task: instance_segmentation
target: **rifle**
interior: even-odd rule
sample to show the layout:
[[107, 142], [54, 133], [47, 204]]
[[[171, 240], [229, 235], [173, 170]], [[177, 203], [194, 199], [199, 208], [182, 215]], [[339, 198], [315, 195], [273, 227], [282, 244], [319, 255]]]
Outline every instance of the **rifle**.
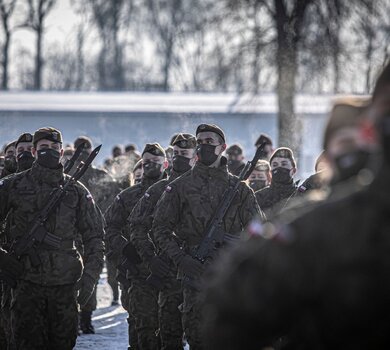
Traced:
[[[199, 260], [203, 265], [206, 260], [212, 258], [215, 251], [222, 246], [223, 243], [230, 245], [236, 244], [239, 240], [239, 237], [226, 233], [223, 227], [223, 220], [233, 201], [238, 192], [241, 181], [247, 180], [257, 163], [263, 153], [263, 149], [266, 144], [264, 141], [258, 148], [252, 161], [248, 161], [236, 180], [230, 184], [224, 193], [221, 201], [205, 232], [203, 240], [193, 255], [193, 258]], [[184, 284], [194, 288], [197, 288], [196, 284], [189, 276], [184, 276], [183, 279]]]
[[80, 155], [83, 150], [86, 143], [87, 142], [82, 142], [77, 148], [72, 157], [68, 160], [66, 162], [64, 166], [64, 173], [67, 174], [70, 172]]
[[[61, 186], [52, 192], [49, 200], [34, 220], [27, 234], [16, 241], [11, 245], [10, 253], [20, 261], [21, 256], [27, 254], [30, 258], [32, 267], [37, 267], [40, 263], [39, 256], [36, 251], [37, 247], [43, 244], [53, 249], [59, 249], [61, 246], [62, 238], [46, 231], [44, 224], [46, 223], [50, 216], [58, 207], [66, 193], [69, 186], [77, 182], [84, 174], [92, 162], [100, 151], [102, 144], [94, 149], [85, 162], [81, 162], [73, 175], [69, 177], [67, 181]], [[81, 152], [79, 152], [77, 156], [78, 157]], [[67, 170], [70, 171], [71, 167]]]

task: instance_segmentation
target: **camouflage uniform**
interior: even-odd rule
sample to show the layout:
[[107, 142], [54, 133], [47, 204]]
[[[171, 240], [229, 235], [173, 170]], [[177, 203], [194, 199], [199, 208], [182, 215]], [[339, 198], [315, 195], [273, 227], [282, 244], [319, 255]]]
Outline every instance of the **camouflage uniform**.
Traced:
[[268, 219], [271, 219], [279, 214], [283, 209], [286, 205], [289, 199], [295, 194], [297, 189], [292, 178], [291, 181], [287, 183], [279, 183], [275, 181], [272, 181], [270, 186], [267, 187], [260, 190], [255, 193], [257, 202], [260, 207], [265, 213]]
[[[41, 262], [36, 268], [32, 266], [29, 256], [25, 255], [20, 258], [25, 270], [17, 284], [16, 288], [12, 290], [11, 317], [14, 340], [18, 348], [29, 349], [42, 349], [47, 348], [70, 349], [74, 347], [77, 335], [77, 309], [75, 284], [82, 274], [84, 265], [84, 273], [97, 280], [103, 261], [103, 235], [102, 218], [96, 207], [90, 194], [80, 183], [70, 186], [55, 215], [51, 216], [45, 226], [48, 231], [63, 239], [59, 250], [40, 245], [36, 250]], [[13, 217], [9, 232], [11, 240], [17, 240], [23, 236], [40, 209], [46, 204], [53, 190], [57, 188], [64, 180], [63, 168], [53, 169], [45, 168], [35, 162], [31, 169], [4, 179], [0, 183], [0, 195], [2, 199], [0, 205], [0, 221], [4, 219], [12, 209]], [[85, 251], [85, 258], [83, 262], [78, 252], [75, 248], [75, 241], [81, 238]]]
[[[224, 193], [230, 183], [235, 177], [227, 172], [226, 160], [223, 156], [221, 166], [217, 168], [208, 167], [199, 162], [188, 172], [171, 183], [166, 189], [157, 205], [153, 227], [153, 235], [159, 247], [178, 265], [186, 255], [191, 255], [201, 242], [206, 228], [221, 200]], [[252, 190], [245, 183], [241, 183], [239, 190], [233, 202], [224, 219], [224, 228], [227, 233], [240, 236], [240, 233], [253, 217], [261, 214]], [[200, 325], [202, 321], [201, 312], [202, 300], [199, 292], [185, 285], [183, 289], [183, 303], [181, 307], [184, 330], [191, 348], [196, 349], [202, 348], [200, 332]], [[183, 249], [178, 245], [175, 235], [185, 244]]]
[[[106, 233], [105, 240], [107, 252], [107, 258], [113, 265], [118, 267], [121, 263], [122, 255], [122, 250], [129, 238], [129, 233], [126, 229], [127, 220], [133, 208], [145, 192], [155, 181], [144, 177], [140, 183], [126, 189], [119, 193], [113, 203], [110, 205], [105, 214], [106, 228]], [[129, 309], [129, 303], [128, 290], [122, 289], [122, 305], [129, 313], [129, 333], [132, 348], [137, 348], [137, 337], [134, 331], [134, 322]]]
[[136, 279], [138, 283], [133, 283], [133, 293], [138, 293], [141, 297], [137, 299], [131, 295], [131, 300], [134, 300], [133, 308], [139, 322], [143, 324], [143, 331], [137, 334], [144, 333], [145, 343], [149, 348], [155, 348], [157, 339], [153, 334], [157, 328], [160, 328], [160, 334], [162, 345], [162, 349], [181, 349], [183, 331], [181, 321], [181, 315], [178, 308], [182, 301], [182, 294], [180, 285], [177, 280], [177, 268], [169, 258], [165, 256], [165, 261], [168, 261], [171, 268], [168, 276], [164, 277], [164, 288], [159, 292], [152, 289], [150, 285], [145, 281], [149, 274], [148, 265], [151, 258], [155, 256], [155, 247], [152, 241], [154, 238], [151, 230], [153, 221], [154, 211], [157, 203], [167, 186], [180, 175], [172, 169], [170, 177], [160, 181], [150, 187], [136, 205], [130, 217], [130, 223], [131, 241], [136, 248], [143, 261], [139, 266], [140, 272]]
[[[80, 181], [91, 193], [99, 209], [100, 209], [103, 214], [111, 202], [112, 203], [116, 195], [119, 191], [119, 188], [116, 183], [108, 173], [104, 170], [98, 169], [91, 165], [83, 176]], [[90, 318], [94, 310], [96, 310], [97, 304], [97, 290], [96, 288], [87, 303], [81, 309], [82, 314], [81, 321], [85, 323], [87, 328], [90, 326]], [[117, 300], [119, 292], [117, 282], [115, 278], [116, 273], [116, 269], [112, 269], [110, 265], [110, 270], [107, 266], [108, 277], [108, 281], [113, 291], [114, 300]]]

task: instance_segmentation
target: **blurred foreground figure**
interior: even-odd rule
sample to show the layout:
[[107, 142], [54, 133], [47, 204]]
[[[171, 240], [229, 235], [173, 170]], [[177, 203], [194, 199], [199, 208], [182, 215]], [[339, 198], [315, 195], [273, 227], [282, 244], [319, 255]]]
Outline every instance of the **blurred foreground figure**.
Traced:
[[263, 154], [261, 155], [260, 159], [269, 161], [271, 156], [273, 153], [274, 152], [272, 139], [267, 135], [265, 134], [260, 134], [260, 135], [256, 141], [255, 144], [256, 149], [265, 142], [266, 144], [264, 148]]
[[[390, 116], [390, 66], [387, 66], [378, 81], [370, 110], [383, 150], [384, 157], [383, 166], [369, 185], [362, 190], [336, 201], [328, 201], [288, 224], [281, 226], [253, 224], [250, 229], [252, 234], [260, 233], [260, 237], [254, 237], [226, 260], [218, 272], [218, 278], [211, 282], [207, 298], [206, 319], [210, 321], [206, 328], [206, 338], [210, 349], [260, 349], [285, 336], [286, 342], [279, 342], [279, 348], [302, 349], [388, 349], [390, 320], [390, 283], [388, 277], [390, 273]], [[372, 125], [365, 123], [361, 132], [373, 135]]]

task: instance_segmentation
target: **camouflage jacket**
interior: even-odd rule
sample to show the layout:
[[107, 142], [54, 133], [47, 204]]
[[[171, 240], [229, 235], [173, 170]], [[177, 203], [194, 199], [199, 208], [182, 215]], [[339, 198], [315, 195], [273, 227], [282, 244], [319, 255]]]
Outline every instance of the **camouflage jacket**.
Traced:
[[151, 259], [155, 254], [156, 249], [152, 230], [153, 217], [157, 203], [164, 191], [166, 187], [180, 175], [173, 170], [169, 178], [161, 180], [150, 187], [144, 194], [135, 206], [129, 218], [130, 232], [130, 240], [136, 248], [144, 263], [139, 267], [140, 275], [145, 278], [149, 273], [147, 266]]
[[[207, 227], [222, 199], [223, 194], [229, 185], [229, 181], [234, 181], [236, 177], [227, 172], [226, 158], [224, 164], [217, 168], [207, 167], [199, 162], [189, 171], [167, 186], [164, 193], [158, 203], [154, 217], [153, 228], [153, 235], [158, 245], [175, 263], [179, 262], [184, 255], [189, 253], [201, 243]], [[243, 181], [224, 219], [224, 232], [240, 237], [241, 233], [250, 220], [256, 216], [263, 216], [257, 204], [253, 191]], [[181, 248], [177, 242], [177, 238], [186, 245], [186, 253]]]
[[[56, 250], [42, 244], [36, 248], [41, 264], [36, 267], [32, 267], [30, 259], [26, 254], [21, 260], [24, 265], [24, 272], [21, 279], [42, 285], [62, 285], [75, 283], [80, 277], [84, 268], [84, 272], [94, 278], [98, 279], [103, 262], [104, 247], [103, 242], [103, 221], [100, 213], [95, 205], [92, 197], [86, 188], [81, 183], [77, 183], [69, 186], [66, 194], [55, 213], [51, 215], [45, 225], [47, 231], [61, 238], [63, 242], [67, 244]], [[39, 212], [48, 201], [52, 192], [64, 182], [63, 167], [55, 170], [44, 168], [35, 162], [31, 169], [8, 177], [0, 181], [0, 220], [4, 220], [12, 210], [12, 220], [9, 224], [9, 236], [11, 242], [16, 241], [26, 233]], [[74, 246], [76, 241], [81, 241], [84, 247], [84, 260]]]
[[156, 182], [156, 181], [144, 177], [141, 183], [137, 184], [122, 191], [118, 194], [112, 204], [108, 208], [105, 214], [105, 230], [106, 232], [105, 241], [108, 253], [107, 258], [113, 262], [117, 266], [120, 264], [122, 255], [122, 250], [127, 241], [130, 239], [130, 234], [127, 225], [127, 221], [130, 214], [136, 204], [148, 188]]
[[271, 219], [278, 215], [285, 206], [288, 200], [296, 193], [297, 189], [292, 179], [290, 183], [285, 184], [274, 182], [269, 186], [260, 190], [255, 193], [257, 202], [261, 209], [265, 212], [268, 219]]

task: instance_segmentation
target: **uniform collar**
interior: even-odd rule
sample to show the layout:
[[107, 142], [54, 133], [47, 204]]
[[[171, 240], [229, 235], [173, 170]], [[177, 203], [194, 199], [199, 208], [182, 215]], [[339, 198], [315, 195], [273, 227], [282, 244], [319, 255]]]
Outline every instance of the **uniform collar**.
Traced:
[[195, 165], [193, 169], [193, 173], [198, 176], [206, 177], [210, 177], [218, 179], [228, 180], [229, 174], [228, 176], [227, 159], [224, 157], [222, 157], [220, 166], [216, 168], [207, 166], [198, 161]]
[[37, 162], [35, 161], [32, 166], [31, 169], [31, 174], [34, 179], [38, 182], [42, 183], [55, 184], [59, 184], [64, 181], [62, 180], [64, 179], [63, 166], [62, 167], [61, 163], [57, 169], [52, 169], [44, 167]]

